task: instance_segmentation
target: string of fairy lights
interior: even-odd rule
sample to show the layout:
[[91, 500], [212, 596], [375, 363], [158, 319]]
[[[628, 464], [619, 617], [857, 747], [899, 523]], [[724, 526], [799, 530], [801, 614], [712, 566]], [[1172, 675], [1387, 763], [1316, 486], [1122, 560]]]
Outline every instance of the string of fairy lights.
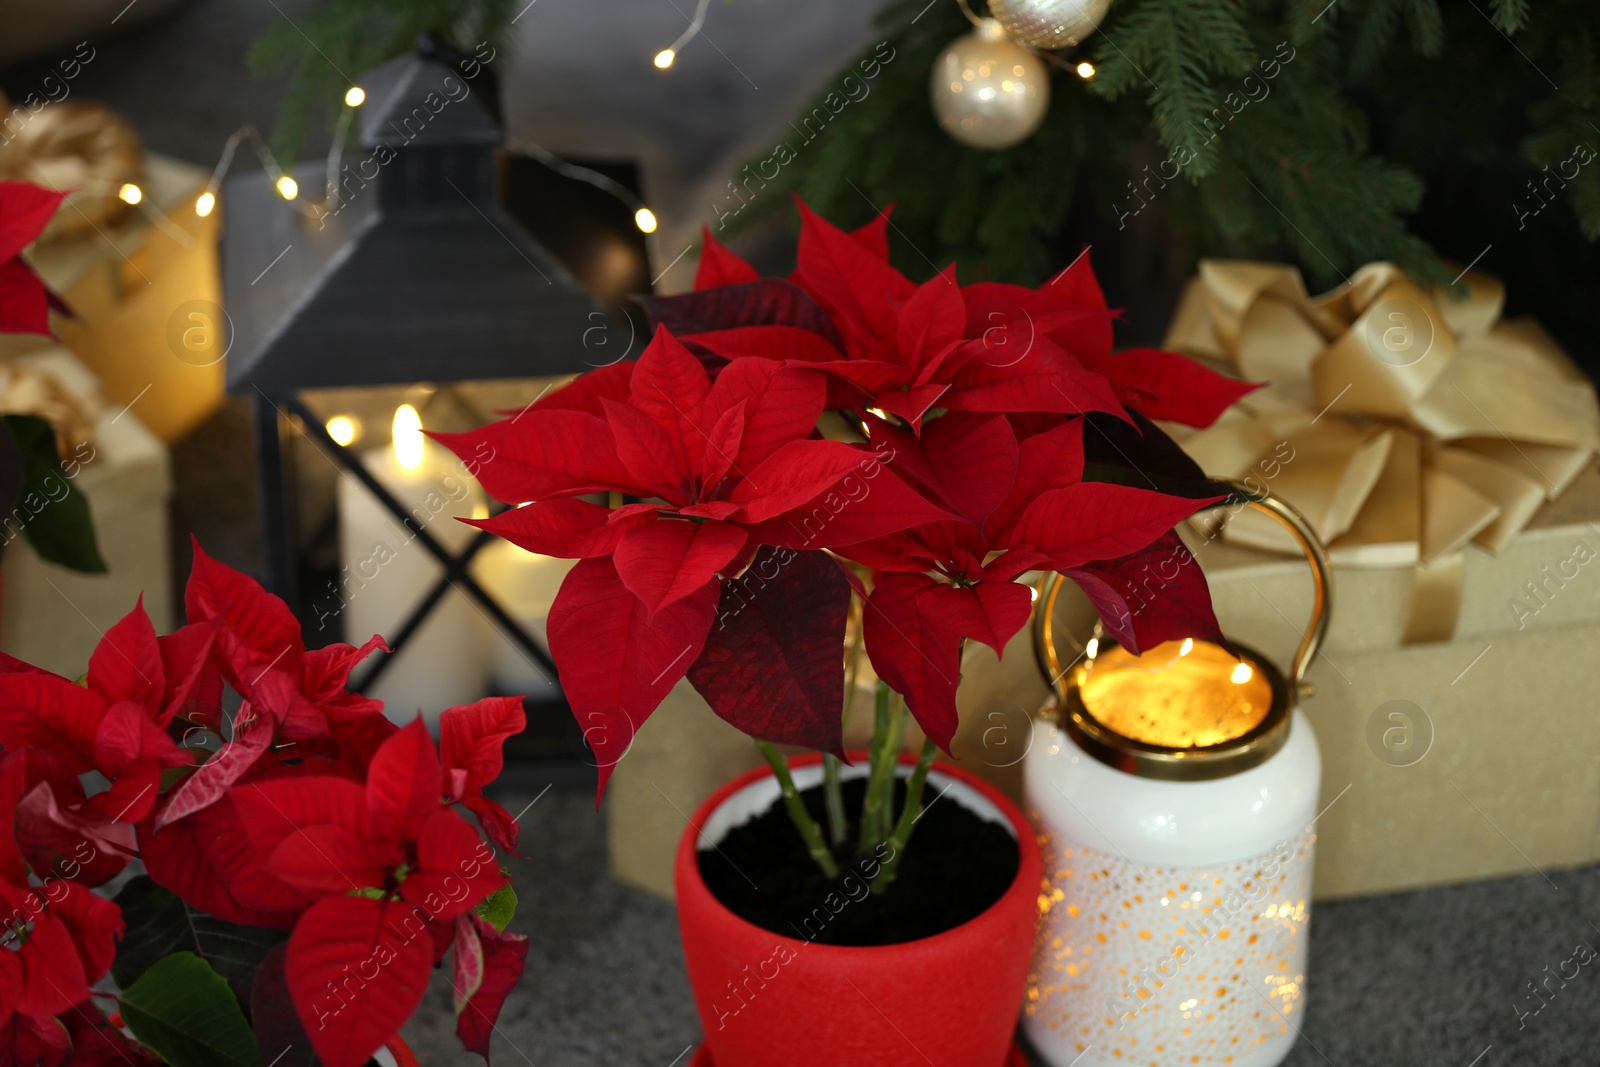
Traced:
[[[235, 131], [226, 142], [216, 165], [202, 192], [195, 198], [194, 211], [201, 218], [209, 216], [216, 207], [218, 193], [241, 145], [248, 144], [254, 151], [278, 195], [302, 214], [313, 220], [322, 218], [338, 200], [338, 181], [342, 165], [342, 156], [355, 115], [366, 102], [367, 94], [361, 86], [352, 85], [345, 92], [339, 115], [336, 119], [325, 171], [326, 182], [322, 200], [312, 203], [302, 198], [300, 184], [280, 163], [255, 126], [246, 125]], [[538, 159], [551, 169], [563, 175], [596, 186], [631, 207], [635, 225], [644, 234], [653, 234], [658, 227], [657, 215], [626, 186], [599, 172], [564, 160], [536, 144], [529, 143], [518, 146], [519, 150]], [[118, 195], [127, 203], [136, 206], [143, 198], [143, 192], [135, 183], [124, 184]]]

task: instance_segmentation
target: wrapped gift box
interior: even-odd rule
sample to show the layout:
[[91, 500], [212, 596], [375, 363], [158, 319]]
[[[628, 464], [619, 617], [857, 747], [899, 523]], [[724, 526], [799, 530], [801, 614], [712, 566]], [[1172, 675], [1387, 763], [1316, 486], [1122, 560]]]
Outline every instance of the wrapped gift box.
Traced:
[[[76, 318], [54, 317], [60, 344], [73, 351], [99, 380], [106, 399], [116, 406], [130, 405], [143, 423], [163, 442], [176, 441], [210, 415], [221, 402], [224, 390], [224, 358], [230, 333], [222, 308], [217, 256], [219, 208], [202, 219], [194, 206], [210, 175], [207, 170], [149, 153], [145, 156], [142, 203], [124, 211], [116, 225], [97, 227], [80, 236], [42, 240], [28, 254], [37, 272], [72, 308]], [[44, 338], [6, 337], [0, 351], [15, 352], [49, 344]]]
[[[1559, 499], [1545, 507], [1497, 557], [1476, 550], [1465, 553], [1464, 589], [1454, 640], [1402, 646], [1401, 637], [1413, 588], [1413, 567], [1335, 567], [1333, 615], [1326, 645], [1308, 674], [1317, 692], [1302, 705], [1318, 736], [1324, 762], [1315, 892], [1319, 898], [1335, 898], [1591, 863], [1600, 858], [1600, 720], [1592, 705], [1592, 656], [1600, 644], [1600, 474], [1591, 463]], [[1224, 632], [1287, 665], [1310, 613], [1311, 583], [1304, 561], [1196, 537], [1196, 555], [1207, 575]]]
[[15, 359], [19, 365], [51, 376], [92, 413], [89, 446], [73, 484], [88, 498], [100, 551], [108, 569], [106, 574], [81, 574], [41, 560], [23, 536], [12, 541], [3, 555], [3, 598], [0, 602], [0, 648], [14, 656], [69, 677], [81, 675], [102, 633], [131, 609], [140, 595], [158, 633], [173, 629], [168, 505], [172, 484], [168, 450], [132, 413], [104, 402], [94, 376], [74, 355], [58, 348], [46, 348]]

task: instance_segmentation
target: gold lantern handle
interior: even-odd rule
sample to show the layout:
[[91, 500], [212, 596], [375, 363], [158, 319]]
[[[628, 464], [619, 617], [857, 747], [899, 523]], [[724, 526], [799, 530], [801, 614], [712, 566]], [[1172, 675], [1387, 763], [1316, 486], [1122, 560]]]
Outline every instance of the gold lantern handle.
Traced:
[[[1218, 479], [1218, 484], [1228, 486], [1251, 507], [1266, 514], [1289, 530], [1302, 549], [1313, 574], [1314, 598], [1311, 619], [1294, 657], [1289, 679], [1295, 690], [1302, 697], [1311, 695], [1311, 688], [1304, 680], [1307, 669], [1325, 637], [1332, 609], [1332, 574], [1325, 547], [1307, 520], [1288, 503], [1264, 490], [1254, 490], [1237, 481]], [[1035, 655], [1048, 682], [1063, 701], [1067, 698], [1066, 672], [1061, 663], [1054, 638], [1054, 611], [1065, 577], [1057, 572], [1047, 582], [1038, 603], [1034, 629]]]

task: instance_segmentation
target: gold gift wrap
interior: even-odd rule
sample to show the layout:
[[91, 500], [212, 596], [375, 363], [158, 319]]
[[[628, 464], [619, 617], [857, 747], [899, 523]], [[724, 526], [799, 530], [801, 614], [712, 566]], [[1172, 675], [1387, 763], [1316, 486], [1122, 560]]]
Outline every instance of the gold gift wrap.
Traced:
[[[118, 219], [73, 233], [47, 234], [25, 253], [41, 278], [67, 301], [75, 317], [52, 316], [57, 338], [99, 378], [106, 401], [119, 408], [127, 405], [162, 442], [179, 440], [215, 411], [224, 398], [224, 361], [231, 330], [222, 308], [217, 244], [222, 204], [204, 218], [196, 214], [195, 203], [209, 177], [210, 171], [148, 152], [142, 160], [142, 202], [126, 209]], [[51, 338], [20, 335], [0, 336], [0, 356], [50, 347]], [[55, 220], [78, 215], [70, 203], [58, 210]], [[33, 118], [36, 123], [51, 111], [48, 106]]]
[[[17, 513], [0, 516], [0, 536], [6, 540], [0, 602], [0, 650], [71, 678], [80, 675], [103, 632], [127, 613], [140, 596], [158, 632], [168, 632], [174, 626], [168, 507], [173, 484], [168, 449], [132, 414], [107, 403], [93, 374], [73, 355], [60, 347], [47, 347], [0, 363], [0, 380], [13, 383], [11, 393], [0, 392], [0, 410], [38, 390], [46, 390], [86, 423], [74, 429], [72, 422], [55, 422], [59, 439], [64, 426], [84, 435], [62, 453], [73, 485], [87, 497], [106, 574], [81, 574], [40, 559], [20, 531], [28, 520], [28, 502], [19, 502]], [[49, 410], [29, 411], [49, 418]]]
[[[0, 143], [0, 180], [27, 182], [66, 194], [62, 205], [45, 229], [41, 239], [78, 236], [119, 221], [127, 206], [119, 195], [124, 185], [142, 183], [142, 155], [139, 137], [125, 119], [101, 103], [72, 101], [51, 103], [35, 111], [23, 112], [15, 133]], [[0, 92], [0, 115], [15, 114], [4, 94]]]
[[[1164, 344], [1267, 386], [1238, 403], [1208, 430], [1173, 433], [1208, 474], [1259, 483], [1306, 514], [1337, 564], [1359, 567], [1409, 566], [1412, 584], [1402, 641], [1406, 643], [1447, 640], [1454, 634], [1464, 589], [1466, 545], [1501, 553], [1545, 503], [1564, 493], [1600, 446], [1600, 411], [1594, 387], [1533, 320], [1501, 321], [1504, 287], [1492, 276], [1464, 272], [1465, 296], [1423, 288], [1391, 263], [1368, 264], [1332, 293], [1310, 297], [1295, 267], [1210, 259], [1184, 294]], [[1274, 551], [1296, 551], [1278, 528], [1243, 512], [1222, 527], [1226, 541]]]

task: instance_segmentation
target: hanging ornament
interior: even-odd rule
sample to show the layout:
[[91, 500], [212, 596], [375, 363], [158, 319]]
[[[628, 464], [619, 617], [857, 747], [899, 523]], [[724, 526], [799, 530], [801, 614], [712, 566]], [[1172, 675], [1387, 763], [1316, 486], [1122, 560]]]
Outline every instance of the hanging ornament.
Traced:
[[1048, 67], [1042, 60], [1011, 40], [996, 19], [979, 19], [973, 32], [954, 41], [935, 60], [930, 81], [932, 108], [942, 128], [956, 141], [974, 148], [992, 150], [1007, 148], [1025, 139], [1040, 126], [1048, 107], [1050, 87]]
[[1046, 50], [1055, 50], [1076, 45], [1096, 30], [1107, 14], [1111, 0], [990, 0], [990, 12], [1011, 38], [1023, 45]]

